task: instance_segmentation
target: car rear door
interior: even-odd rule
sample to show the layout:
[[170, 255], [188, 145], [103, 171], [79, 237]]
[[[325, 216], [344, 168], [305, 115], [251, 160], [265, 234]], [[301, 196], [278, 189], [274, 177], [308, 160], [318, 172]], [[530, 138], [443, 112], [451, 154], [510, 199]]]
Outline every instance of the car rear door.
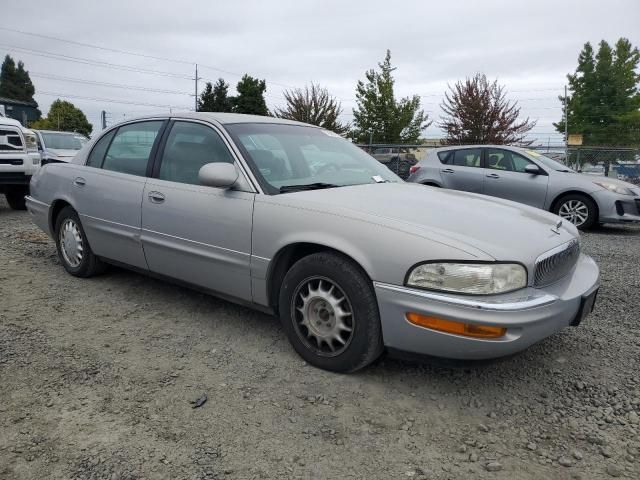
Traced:
[[530, 164], [537, 165], [533, 162], [515, 151], [497, 148], [486, 148], [485, 155], [485, 177], [483, 193], [487, 195], [498, 197], [522, 203], [539, 208], [544, 208], [549, 178], [545, 171], [540, 168], [540, 174], [530, 174], [525, 171], [526, 166]]
[[237, 163], [219, 132], [208, 124], [196, 121], [178, 120], [171, 123], [163, 141], [152, 175], [145, 187], [142, 202], [142, 242], [149, 268], [153, 272], [171, 277], [227, 295], [251, 301], [250, 265], [252, 218], [255, 193], [250, 189], [225, 189], [199, 185], [198, 170], [207, 163], [220, 162]]
[[71, 185], [72, 194], [90, 245], [95, 254], [139, 268], [146, 269], [147, 265], [140, 238], [141, 222], [141, 206], [149, 161], [153, 157], [165, 120], [153, 120], [125, 124], [103, 136], [95, 145], [89, 155], [86, 166], [78, 168], [74, 171]]
[[466, 149], [457, 149], [438, 152], [437, 156], [441, 164], [440, 170], [440, 174], [444, 187], [452, 189], [478, 193], [482, 192], [484, 177], [482, 166], [482, 148], [470, 148]]

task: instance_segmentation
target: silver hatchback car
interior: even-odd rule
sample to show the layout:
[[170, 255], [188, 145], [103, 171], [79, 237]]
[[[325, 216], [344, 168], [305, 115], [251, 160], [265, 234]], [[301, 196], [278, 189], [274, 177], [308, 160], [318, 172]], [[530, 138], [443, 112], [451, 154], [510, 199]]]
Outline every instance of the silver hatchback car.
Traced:
[[503, 200], [461, 192], [433, 189], [403, 182], [375, 159], [334, 133], [312, 126], [273, 118], [231, 114], [189, 113], [132, 120], [103, 131], [69, 163], [46, 164], [32, 179], [27, 205], [35, 223], [54, 238], [62, 265], [72, 276], [87, 277], [102, 272], [107, 262], [190, 286], [279, 315], [285, 332], [298, 353], [312, 365], [335, 371], [354, 371], [372, 362], [386, 349], [462, 359], [490, 358], [515, 353], [567, 326], [579, 324], [592, 310], [599, 284], [599, 270], [593, 260], [580, 252], [579, 235], [574, 225], [547, 212]]
[[437, 148], [429, 151], [426, 158], [411, 168], [411, 174], [407, 181], [433, 186], [484, 194], [522, 203], [552, 212], [569, 221], [580, 229], [588, 229], [599, 223], [615, 223], [640, 222], [640, 187], [612, 178], [578, 174], [566, 166], [535, 151], [517, 147], [494, 145], [471, 145]]

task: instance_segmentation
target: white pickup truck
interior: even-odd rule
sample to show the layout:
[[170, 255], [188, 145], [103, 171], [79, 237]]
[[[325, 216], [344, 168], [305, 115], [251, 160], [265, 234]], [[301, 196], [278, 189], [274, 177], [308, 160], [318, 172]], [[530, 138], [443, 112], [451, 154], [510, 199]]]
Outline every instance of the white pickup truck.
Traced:
[[4, 194], [10, 207], [17, 210], [25, 210], [25, 197], [29, 192], [29, 184], [31, 177], [40, 166], [41, 158], [38, 148], [36, 133], [24, 127], [16, 120], [0, 115], [0, 194]]

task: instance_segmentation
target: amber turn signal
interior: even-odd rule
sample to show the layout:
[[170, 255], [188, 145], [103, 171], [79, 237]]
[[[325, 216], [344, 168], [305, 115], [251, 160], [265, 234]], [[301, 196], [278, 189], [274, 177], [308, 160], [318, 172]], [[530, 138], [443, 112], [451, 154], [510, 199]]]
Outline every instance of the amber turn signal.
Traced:
[[506, 328], [491, 326], [470, 324], [433, 317], [410, 312], [405, 315], [409, 322], [415, 325], [434, 330], [463, 336], [479, 338], [498, 338], [504, 336], [506, 332]]

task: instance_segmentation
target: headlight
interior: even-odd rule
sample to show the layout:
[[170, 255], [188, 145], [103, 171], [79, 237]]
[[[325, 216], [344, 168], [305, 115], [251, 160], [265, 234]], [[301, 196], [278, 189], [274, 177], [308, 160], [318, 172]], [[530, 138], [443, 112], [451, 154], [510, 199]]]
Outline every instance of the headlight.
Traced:
[[628, 188], [615, 183], [609, 182], [592, 182], [595, 184], [612, 192], [624, 195], [634, 195], [633, 191]]
[[27, 150], [33, 152], [33, 151], [37, 152], [38, 150], [36, 135], [32, 133], [24, 133], [25, 142]]
[[512, 263], [426, 263], [416, 266], [408, 275], [406, 284], [410, 286], [432, 290], [469, 294], [481, 295], [503, 293], [522, 288], [527, 285], [527, 271], [523, 265]]

